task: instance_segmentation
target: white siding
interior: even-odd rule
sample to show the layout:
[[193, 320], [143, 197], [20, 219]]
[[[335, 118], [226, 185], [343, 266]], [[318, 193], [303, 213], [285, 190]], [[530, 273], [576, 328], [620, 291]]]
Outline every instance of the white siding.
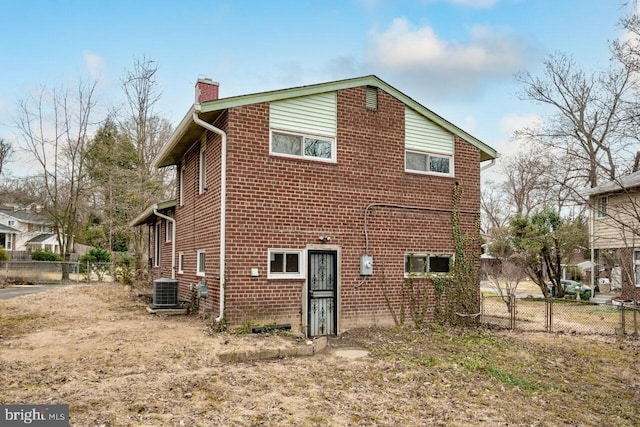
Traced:
[[407, 107], [405, 109], [405, 149], [441, 154], [454, 155], [454, 138], [453, 134], [440, 127], [430, 120], [411, 109]]
[[270, 128], [275, 129], [294, 131], [321, 136], [328, 136], [335, 137], [337, 132], [337, 99], [336, 92], [329, 92], [316, 95], [301, 97], [279, 101], [272, 102], [270, 105]]

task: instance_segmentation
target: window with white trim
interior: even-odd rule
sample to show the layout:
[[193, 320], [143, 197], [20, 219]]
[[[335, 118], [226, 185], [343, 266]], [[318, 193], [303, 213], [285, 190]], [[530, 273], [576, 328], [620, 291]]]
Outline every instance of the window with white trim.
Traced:
[[424, 152], [413, 151], [407, 150], [405, 153], [405, 170], [413, 172], [432, 173], [446, 175], [452, 175], [452, 156], [439, 154], [435, 154]]
[[405, 276], [414, 275], [429, 274], [448, 273], [450, 270], [450, 263], [452, 256], [449, 254], [430, 254], [424, 253], [418, 254], [414, 253], [405, 254]]
[[155, 267], [160, 266], [161, 246], [161, 224], [162, 223], [158, 222], [155, 225], [155, 235], [154, 244], [155, 242], [154, 251], [154, 259], [155, 257], [154, 263]]
[[598, 198], [596, 212], [596, 218], [602, 218], [606, 217], [608, 209], [608, 196], [602, 196]]
[[171, 242], [173, 237], [173, 228], [174, 224], [173, 221], [165, 220], [166, 224], [166, 228], [165, 233], [166, 231], [165, 240], [167, 242]]
[[336, 162], [336, 157], [335, 138], [324, 136], [312, 135], [272, 130], [271, 135], [270, 154], [289, 157], [296, 157], [322, 161]]
[[302, 250], [284, 249], [270, 249], [268, 252], [268, 278], [300, 278], [304, 277], [302, 264], [303, 258], [303, 254]]
[[8, 220], [8, 225], [10, 226], [14, 226], [15, 224], [15, 220]]
[[199, 162], [199, 194], [203, 193], [207, 190], [206, 183], [206, 145], [202, 144], [200, 149]]
[[184, 205], [184, 162], [182, 162], [180, 166], [179, 179], [179, 205], [182, 206]]
[[203, 250], [198, 250], [197, 253], [197, 264], [196, 275], [199, 276], [205, 276], [205, 251]]
[[182, 274], [184, 271], [184, 253], [180, 252], [178, 254], [178, 273]]

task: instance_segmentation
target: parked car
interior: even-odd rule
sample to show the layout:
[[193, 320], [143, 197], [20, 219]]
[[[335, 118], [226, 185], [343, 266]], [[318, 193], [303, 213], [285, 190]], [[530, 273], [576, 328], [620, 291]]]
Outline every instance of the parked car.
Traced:
[[[576, 299], [576, 292], [580, 291], [580, 299], [585, 301], [590, 299], [593, 295], [591, 287], [584, 285], [579, 282], [571, 280], [560, 280], [565, 294], [565, 298], [571, 298]], [[552, 283], [549, 283], [548, 286], [551, 296], [555, 297], [557, 293], [555, 287]]]

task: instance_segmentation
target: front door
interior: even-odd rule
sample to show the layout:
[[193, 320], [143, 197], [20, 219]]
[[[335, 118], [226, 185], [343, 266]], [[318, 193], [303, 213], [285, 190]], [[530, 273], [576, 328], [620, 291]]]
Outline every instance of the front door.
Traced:
[[311, 337], [327, 335], [336, 335], [337, 331], [337, 251], [325, 250], [308, 250], [308, 314], [307, 318], [308, 330], [307, 336]]

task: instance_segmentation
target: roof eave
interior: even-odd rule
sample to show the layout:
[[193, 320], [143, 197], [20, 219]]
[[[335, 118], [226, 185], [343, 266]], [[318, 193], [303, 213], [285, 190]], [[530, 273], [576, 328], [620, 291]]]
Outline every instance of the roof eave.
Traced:
[[[200, 114], [220, 112], [230, 108], [259, 103], [271, 102], [289, 98], [307, 96], [324, 92], [335, 91], [362, 86], [371, 86], [379, 88], [390, 94], [443, 128], [465, 140], [480, 150], [481, 154], [481, 161], [491, 160], [497, 158], [498, 154], [496, 150], [417, 102], [407, 95], [391, 86], [374, 75], [367, 76], [316, 84], [224, 98], [205, 102], [199, 105]], [[200, 130], [193, 120], [193, 114], [196, 110], [193, 104], [180, 123], [168, 142], [164, 145], [154, 161], [154, 166], [159, 167], [171, 166], [179, 162], [183, 152], [194, 142], [189, 138], [184, 141], [184, 136]], [[175, 149], [181, 147], [179, 151]]]
[[166, 201], [151, 205], [129, 223], [130, 227], [135, 227], [151, 222], [150, 220], [155, 216], [155, 210], [160, 211], [167, 210], [176, 206], [177, 205], [176, 200], [170, 200]]

